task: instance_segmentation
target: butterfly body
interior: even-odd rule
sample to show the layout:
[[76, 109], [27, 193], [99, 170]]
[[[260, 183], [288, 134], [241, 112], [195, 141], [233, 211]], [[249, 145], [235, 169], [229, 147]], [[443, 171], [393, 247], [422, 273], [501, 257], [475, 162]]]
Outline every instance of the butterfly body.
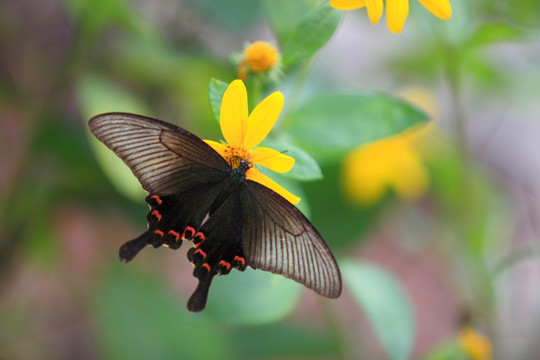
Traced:
[[321, 236], [309, 221], [292, 204], [270, 189], [246, 178], [246, 173], [252, 165], [247, 161], [227, 161], [209, 146], [193, 134], [171, 124], [138, 115], [119, 113], [97, 115], [88, 122], [93, 134], [124, 160], [149, 194], [145, 201], [151, 206], [147, 216], [148, 230], [138, 237], [122, 245], [119, 252], [120, 258], [126, 262], [130, 261], [146, 246], [167, 246], [172, 249], [178, 249], [184, 241], [191, 241], [192, 246], [187, 255], [194, 268], [193, 275], [198, 278], [199, 284], [188, 302], [188, 309], [193, 312], [204, 309], [213, 276], [228, 274], [233, 268], [242, 271], [248, 266], [280, 274], [297, 281], [325, 296], [335, 298], [341, 293], [341, 276], [334, 258]]

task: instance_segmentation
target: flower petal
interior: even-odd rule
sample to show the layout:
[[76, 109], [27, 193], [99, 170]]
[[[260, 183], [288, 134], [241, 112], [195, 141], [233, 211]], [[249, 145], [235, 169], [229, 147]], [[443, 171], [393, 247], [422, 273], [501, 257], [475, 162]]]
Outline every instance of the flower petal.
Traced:
[[335, 8], [341, 10], [351, 10], [360, 8], [365, 6], [366, 4], [366, 0], [330, 0], [330, 5]]
[[441, 19], [445, 20], [450, 18], [452, 14], [451, 6], [449, 0], [419, 0], [419, 2], [427, 8], [431, 12], [436, 16]]
[[387, 0], [386, 5], [386, 11], [387, 23], [388, 27], [392, 33], [400, 33], [402, 30], [409, 11], [409, 5], [408, 0]]
[[389, 161], [388, 157], [393, 153], [394, 147], [389, 148], [385, 138], [373, 143], [361, 146], [351, 152], [344, 161], [344, 182], [345, 188], [352, 201], [366, 205], [375, 203], [384, 195], [385, 191], [389, 184], [389, 175], [392, 170], [392, 165]]
[[284, 154], [276, 150], [270, 148], [264, 147], [259, 147], [261, 148], [254, 149], [250, 158], [251, 161], [258, 164], [268, 168], [276, 172], [281, 173], [288, 172], [294, 166], [295, 160], [293, 157]]
[[383, 0], [366, 0], [366, 3], [368, 15], [372, 24], [376, 24], [379, 20], [382, 15], [384, 6], [383, 4]]
[[227, 147], [227, 145], [215, 141], [209, 140], [202, 140], [210, 146], [224, 158], [226, 159], [226, 153], [225, 151]]
[[243, 143], [245, 132], [247, 127], [248, 113], [247, 92], [244, 83], [240, 80], [234, 80], [228, 87], [224, 94], [221, 105], [220, 116], [220, 124], [222, 133], [227, 143], [233, 146], [241, 146]]
[[284, 198], [294, 205], [300, 201], [300, 198], [292, 194], [275, 182], [255, 168], [250, 168], [247, 173], [247, 179], [257, 182], [270, 189], [277, 193]]
[[247, 123], [246, 135], [244, 138], [243, 145], [245, 149], [251, 149], [258, 145], [263, 140], [273, 127], [280, 113], [283, 106], [284, 100], [283, 94], [280, 92], [274, 92], [258, 104], [249, 116]]
[[429, 180], [427, 171], [418, 154], [414, 150], [410, 149], [404, 148], [394, 160], [394, 172], [391, 181], [396, 192], [399, 196], [406, 200], [411, 201], [417, 200], [425, 194], [429, 186]]

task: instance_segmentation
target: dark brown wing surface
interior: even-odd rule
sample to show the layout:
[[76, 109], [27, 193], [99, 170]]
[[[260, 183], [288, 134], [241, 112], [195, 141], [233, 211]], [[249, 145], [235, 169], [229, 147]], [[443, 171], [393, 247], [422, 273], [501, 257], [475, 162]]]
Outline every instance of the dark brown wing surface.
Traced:
[[279, 274], [296, 281], [315, 291], [319, 294], [331, 298], [337, 298], [341, 293], [342, 284], [339, 268], [330, 250], [319, 233], [298, 209], [281, 196], [269, 189], [255, 182], [247, 180], [241, 197], [244, 220], [243, 225], [243, 251], [249, 265], [256, 268]]
[[94, 135], [121, 158], [131, 169], [142, 185], [144, 189], [153, 194], [168, 195], [187, 190], [200, 185], [225, 179], [231, 171], [230, 167], [221, 156], [199, 138], [191, 133], [176, 126], [154, 119], [138, 115], [123, 113], [107, 113], [92, 118], [89, 122], [89, 128]]

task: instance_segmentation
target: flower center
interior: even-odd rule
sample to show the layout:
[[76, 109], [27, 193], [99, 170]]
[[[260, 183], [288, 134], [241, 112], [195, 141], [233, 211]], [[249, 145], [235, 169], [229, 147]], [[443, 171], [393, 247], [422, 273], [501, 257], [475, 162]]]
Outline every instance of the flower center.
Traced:
[[242, 162], [249, 164], [248, 168], [253, 165], [251, 161], [249, 161], [251, 155], [249, 151], [242, 148], [229, 145], [228, 144], [225, 150], [224, 149], [225, 155], [225, 159], [233, 169], [238, 168]]

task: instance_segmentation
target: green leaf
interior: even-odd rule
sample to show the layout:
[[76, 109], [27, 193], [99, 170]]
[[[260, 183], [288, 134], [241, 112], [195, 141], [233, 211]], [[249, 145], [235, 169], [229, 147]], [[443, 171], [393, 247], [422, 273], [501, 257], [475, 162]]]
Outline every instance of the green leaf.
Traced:
[[465, 45], [470, 48], [474, 48], [507, 41], [516, 41], [524, 38], [526, 34], [524, 30], [507, 23], [496, 22], [483, 24], [469, 38]]
[[220, 111], [222, 99], [225, 92], [229, 84], [220, 80], [212, 78], [210, 81], [208, 93], [210, 104], [211, 109], [216, 119], [219, 124], [220, 118]]
[[257, 21], [261, 6], [259, 1], [253, 0], [229, 0], [225, 1], [205, 0], [186, 0], [185, 2], [189, 5], [198, 10], [201, 16], [207, 18], [211, 24], [219, 26], [231, 31], [239, 32], [247, 28]]
[[184, 300], [176, 298], [167, 292], [158, 280], [135, 272], [134, 268], [127, 269], [123, 264], [115, 267], [107, 273], [95, 299], [96, 323], [96, 335], [101, 345], [102, 358], [111, 359], [231, 359], [238, 358], [233, 355], [232, 340], [228, 333], [210, 324], [202, 314], [190, 314], [186, 308]]
[[291, 313], [297, 305], [302, 289], [301, 285], [289, 279], [263, 271], [248, 268], [245, 272], [233, 271], [228, 275], [216, 278], [213, 282], [205, 312], [220, 322], [237, 325], [261, 325], [279, 321]]
[[297, 0], [293, 1], [289, 0], [263, 0], [262, 3], [265, 14], [276, 36], [280, 40], [280, 44], [284, 41], [297, 25], [299, 19], [303, 17], [316, 4], [317, 0]]
[[341, 176], [342, 171], [340, 163], [334, 163], [323, 166], [322, 171], [324, 178], [320, 181], [302, 183], [306, 196], [301, 199], [300, 205], [308, 198], [311, 211], [311, 220], [333, 250], [345, 249], [356, 246], [364, 240], [364, 235], [377, 225], [377, 220], [383, 211], [390, 202], [385, 199], [372, 206], [366, 208], [353, 203], [347, 198], [343, 188]]
[[289, 156], [293, 157], [295, 161], [294, 167], [288, 172], [281, 174], [284, 176], [299, 180], [306, 181], [321, 179], [322, 177], [322, 172], [316, 160], [303, 150], [283, 140], [265, 139], [261, 144], [261, 146], [269, 147], [282, 152]]
[[328, 3], [324, 3], [308, 12], [300, 21], [289, 37], [284, 46], [282, 60], [285, 65], [291, 65], [299, 61], [312, 56], [317, 51], [325, 45], [335, 31], [342, 17], [342, 12], [331, 7]]
[[143, 103], [110, 81], [96, 76], [85, 76], [78, 82], [78, 96], [83, 115], [84, 127], [86, 128], [91, 146], [95, 153], [98, 163], [117, 190], [127, 197], [135, 201], [139, 201], [144, 198], [145, 194], [139, 182], [128, 167], [124, 164], [122, 160], [92, 135], [88, 129], [87, 122], [90, 118], [99, 114], [109, 112], [125, 112], [141, 114], [149, 114]]
[[471, 357], [461, 348], [455, 343], [449, 343], [438, 346], [422, 359], [425, 360], [469, 360]]
[[328, 93], [312, 97], [287, 117], [284, 123], [284, 128], [293, 143], [304, 149], [320, 162], [333, 161], [338, 161], [346, 154], [360, 145], [399, 133], [416, 124], [427, 121], [428, 117], [425, 113], [402, 100], [383, 94], [355, 93]]
[[236, 329], [234, 332], [237, 338], [241, 339], [241, 346], [238, 348], [242, 355], [239, 359], [331, 359], [335, 358], [336, 352], [332, 342], [328, 334], [324, 329], [314, 328], [307, 323], [295, 325], [288, 322], [256, 327], [245, 327]]
[[414, 341], [415, 327], [412, 307], [405, 291], [395, 278], [381, 268], [356, 261], [347, 261], [340, 265], [344, 281], [357, 304], [363, 311], [374, 329], [375, 333], [389, 356], [393, 360], [409, 359]]

